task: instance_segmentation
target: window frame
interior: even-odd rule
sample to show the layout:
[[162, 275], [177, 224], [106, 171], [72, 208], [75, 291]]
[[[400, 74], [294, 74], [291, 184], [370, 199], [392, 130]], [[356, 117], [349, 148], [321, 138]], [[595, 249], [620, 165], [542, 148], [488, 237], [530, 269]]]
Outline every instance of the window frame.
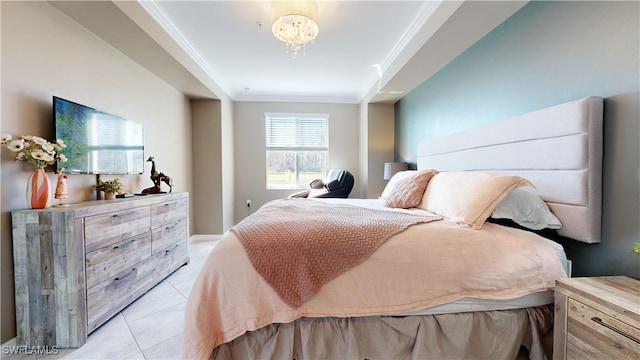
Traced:
[[[325, 158], [325, 162], [323, 172], [325, 175], [328, 168], [328, 164], [330, 147], [329, 133], [330, 119], [330, 114], [322, 113], [297, 113], [275, 112], [264, 112], [265, 160], [265, 183], [266, 189], [273, 190], [296, 190], [308, 188], [308, 183], [301, 183], [299, 170], [300, 166], [300, 153], [309, 152], [324, 152]], [[267, 126], [269, 120], [274, 118], [288, 118], [295, 119], [296, 125], [296, 136], [299, 132], [299, 121], [302, 119], [320, 119], [324, 121], [326, 146], [269, 146], [269, 132]], [[295, 183], [287, 185], [277, 185], [269, 183], [269, 153], [270, 151], [295, 152]]]

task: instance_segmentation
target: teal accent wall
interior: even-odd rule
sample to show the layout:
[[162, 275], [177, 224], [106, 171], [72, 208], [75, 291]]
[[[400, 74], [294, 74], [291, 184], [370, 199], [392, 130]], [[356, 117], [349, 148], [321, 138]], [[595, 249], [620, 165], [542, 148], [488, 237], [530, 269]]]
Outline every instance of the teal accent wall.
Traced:
[[584, 244], [572, 240], [559, 238], [574, 266], [573, 276], [625, 275], [640, 279], [640, 258], [631, 253], [633, 243], [640, 240], [640, 1], [592, 1], [576, 2], [554, 1], [532, 1], [397, 103], [395, 107], [395, 160], [415, 163], [418, 142], [482, 124], [588, 96], [604, 96], [603, 221], [603, 238], [601, 244]]

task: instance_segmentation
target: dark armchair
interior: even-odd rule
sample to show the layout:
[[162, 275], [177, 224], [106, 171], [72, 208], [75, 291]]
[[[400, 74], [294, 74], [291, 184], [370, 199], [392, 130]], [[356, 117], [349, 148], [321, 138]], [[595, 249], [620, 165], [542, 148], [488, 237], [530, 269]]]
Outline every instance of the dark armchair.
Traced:
[[319, 179], [315, 180], [310, 183], [310, 189], [306, 190], [290, 195], [289, 198], [305, 198], [309, 197], [324, 198], [347, 198], [351, 191], [354, 185], [354, 177], [349, 171], [342, 169], [333, 169], [329, 171], [324, 179]]

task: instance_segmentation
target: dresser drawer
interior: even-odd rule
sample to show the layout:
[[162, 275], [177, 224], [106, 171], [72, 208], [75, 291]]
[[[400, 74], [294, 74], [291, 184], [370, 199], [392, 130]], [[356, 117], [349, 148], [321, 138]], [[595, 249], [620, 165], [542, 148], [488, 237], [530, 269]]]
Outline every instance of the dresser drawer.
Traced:
[[150, 229], [150, 207], [144, 206], [125, 210], [87, 217], [84, 224], [85, 236], [85, 252], [90, 252], [149, 231]]
[[184, 198], [151, 205], [151, 214], [152, 220], [151, 227], [156, 228], [165, 225], [183, 218], [187, 218], [188, 214], [188, 200]]
[[153, 229], [152, 234], [152, 254], [165, 249], [178, 242], [184, 242], [188, 239], [187, 224], [187, 219], [184, 218], [177, 221]]
[[160, 251], [153, 255], [154, 269], [153, 271], [154, 275], [154, 279], [158, 281], [163, 279], [180, 267], [188, 262], [188, 247], [187, 242], [183, 241], [172, 245]]
[[151, 253], [151, 233], [148, 231], [144, 233], [134, 237], [93, 251], [86, 254], [86, 277], [87, 287], [91, 288], [99, 283], [130, 269], [136, 264], [149, 257]]
[[87, 289], [87, 314], [89, 333], [120, 311], [134, 300], [147, 291], [153, 283], [153, 261], [148, 259], [140, 263], [134, 265], [114, 276], [92, 287]]
[[566, 359], [587, 360], [601, 360], [603, 359], [596, 358], [591, 355], [584, 350], [583, 349], [584, 347], [578, 344], [580, 341], [574, 342], [567, 342], [566, 347]]
[[612, 359], [635, 358], [640, 352], [640, 330], [637, 325], [633, 326], [617, 319], [605, 313], [574, 299], [568, 299], [567, 330], [567, 357], [583, 358]]

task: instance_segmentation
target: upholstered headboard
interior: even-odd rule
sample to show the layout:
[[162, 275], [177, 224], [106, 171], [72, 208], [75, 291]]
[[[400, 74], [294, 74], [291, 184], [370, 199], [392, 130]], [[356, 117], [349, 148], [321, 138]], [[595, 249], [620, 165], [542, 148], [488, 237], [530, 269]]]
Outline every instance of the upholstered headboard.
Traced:
[[601, 241], [602, 172], [602, 137], [603, 101], [602, 97], [589, 97], [510, 118], [423, 142], [418, 144], [418, 169], [434, 168], [443, 171], [463, 170], [496, 172], [521, 176], [531, 181], [535, 186], [531, 191], [539, 195], [564, 225], [558, 232], [562, 236], [589, 243], [596, 243]]

